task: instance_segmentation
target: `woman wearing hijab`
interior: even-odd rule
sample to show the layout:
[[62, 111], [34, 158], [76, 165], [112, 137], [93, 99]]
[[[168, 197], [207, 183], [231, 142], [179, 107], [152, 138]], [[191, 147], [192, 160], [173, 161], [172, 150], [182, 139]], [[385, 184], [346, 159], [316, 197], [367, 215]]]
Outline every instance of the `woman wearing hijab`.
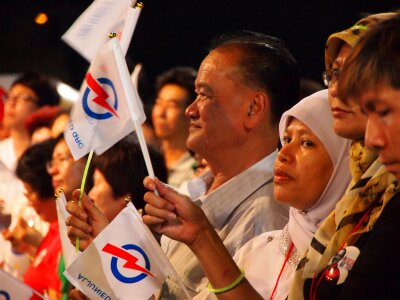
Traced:
[[[280, 138], [283, 146], [275, 163], [274, 190], [275, 198], [279, 201], [285, 201], [291, 206], [289, 214], [289, 222], [283, 230], [268, 232], [254, 238], [244, 246], [234, 258], [237, 264], [246, 271], [246, 278], [262, 297], [277, 299], [285, 299], [287, 295], [294, 272], [303, 254], [310, 244], [311, 240], [319, 225], [334, 208], [350, 181], [350, 175], [348, 169], [348, 153], [350, 142], [334, 134], [332, 127], [332, 117], [327, 97], [327, 90], [316, 93], [304, 99], [283, 115], [280, 122]], [[327, 161], [332, 167], [328, 168], [324, 162], [323, 155], [308, 150], [316, 144], [315, 139], [318, 139], [328, 154]], [[299, 122], [306, 126], [311, 133], [301, 126], [295, 125]], [[300, 147], [296, 148], [291, 143], [300, 143]]]

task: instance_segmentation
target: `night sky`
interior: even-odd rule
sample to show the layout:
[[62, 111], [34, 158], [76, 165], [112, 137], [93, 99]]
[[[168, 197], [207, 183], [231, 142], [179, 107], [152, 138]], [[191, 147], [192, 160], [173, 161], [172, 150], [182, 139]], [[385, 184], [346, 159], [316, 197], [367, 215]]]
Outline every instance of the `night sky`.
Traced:
[[[217, 34], [242, 29], [258, 31], [282, 38], [298, 61], [303, 77], [320, 81], [320, 75], [324, 67], [324, 44], [330, 33], [349, 27], [366, 14], [400, 9], [399, 1], [387, 1], [383, 0], [363, 1], [350, 0], [346, 1], [327, 1], [249, 0], [245, 1], [227, 0], [203, 1], [199, 0], [173, 1], [149, 0], [144, 2], [144, 8], [142, 12], [127, 55], [128, 66], [132, 68], [138, 61], [143, 64], [148, 84], [152, 86], [153, 78], [159, 73], [175, 65], [188, 65], [197, 68], [207, 52], [208, 43]], [[14, 0], [3, 1], [0, 10], [0, 24], [3, 36], [0, 51], [0, 73], [16, 73], [28, 70], [39, 71], [58, 78], [78, 89], [89, 64], [59, 38], [92, 1], [79, 0], [28, 0], [24, 1]], [[45, 11], [49, 16], [49, 22], [41, 27], [33, 23], [33, 18], [39, 11]]]

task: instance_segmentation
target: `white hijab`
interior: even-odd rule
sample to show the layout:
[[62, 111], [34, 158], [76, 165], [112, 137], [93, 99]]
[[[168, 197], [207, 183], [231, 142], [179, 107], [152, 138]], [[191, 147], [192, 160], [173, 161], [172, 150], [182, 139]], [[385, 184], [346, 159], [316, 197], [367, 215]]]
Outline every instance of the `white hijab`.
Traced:
[[351, 141], [336, 135], [333, 130], [333, 119], [330, 105], [328, 101], [328, 91], [324, 90], [315, 93], [305, 98], [293, 107], [284, 113], [280, 121], [279, 127], [281, 142], [287, 126], [289, 117], [294, 117], [308, 126], [324, 145], [333, 163], [333, 173], [325, 189], [317, 202], [306, 212], [291, 207], [289, 213], [289, 220], [288, 227], [291, 238], [300, 253], [303, 254], [310, 244], [313, 236], [321, 222], [326, 218], [333, 209], [345, 191], [349, 183], [351, 178], [349, 170], [349, 152]]

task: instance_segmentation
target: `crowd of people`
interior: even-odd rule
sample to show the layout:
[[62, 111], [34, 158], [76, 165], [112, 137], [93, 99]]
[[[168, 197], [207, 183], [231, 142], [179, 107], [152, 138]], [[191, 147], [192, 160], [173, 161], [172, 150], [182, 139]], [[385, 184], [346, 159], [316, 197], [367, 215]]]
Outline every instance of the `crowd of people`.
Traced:
[[325, 47], [325, 70], [321, 76], [327, 88], [300, 99], [300, 75], [296, 60], [280, 39], [261, 33], [243, 31], [221, 35], [212, 41], [209, 51], [197, 71], [189, 67], [175, 67], [157, 76], [150, 124], [154, 127], [147, 143], [156, 178], [147, 177], [146, 168], [135, 132], [130, 134], [101, 155], [94, 155], [80, 206], [78, 199], [87, 156], [75, 161], [62, 134], [68, 120], [69, 110], [62, 106], [51, 80], [40, 74], [26, 73], [15, 80], [6, 95], [2, 124], [8, 135], [0, 141], [0, 216], [10, 216], [10, 224], [4, 224], [0, 238], [0, 264], [3, 269], [22, 280], [36, 291], [53, 299], [88, 299], [84, 294], [69, 284], [63, 273], [65, 268], [54, 195], [61, 187], [68, 201], [66, 208], [71, 215], [66, 222], [71, 243], [78, 238], [81, 251], [85, 250], [130, 201], [143, 213], [143, 222], [152, 229], [178, 277], [170, 277], [154, 295], [154, 299], [187, 299], [187, 292], [192, 299], [397, 299], [397, 257], [400, 253], [398, 227], [400, 220], [399, 186], [400, 172], [400, 145], [396, 138], [400, 131], [400, 12], [369, 15], [349, 28], [329, 35]]

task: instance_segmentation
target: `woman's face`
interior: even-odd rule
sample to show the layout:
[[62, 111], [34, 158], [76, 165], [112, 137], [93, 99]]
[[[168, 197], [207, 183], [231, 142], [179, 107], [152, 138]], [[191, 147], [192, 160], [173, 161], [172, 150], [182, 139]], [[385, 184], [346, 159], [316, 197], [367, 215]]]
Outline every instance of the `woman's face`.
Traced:
[[[367, 119], [366, 115], [362, 111], [359, 104], [353, 99], [347, 99], [346, 104], [337, 97], [337, 80], [335, 79], [329, 83], [329, 91], [328, 95], [334, 120], [333, 127], [336, 134], [342, 137], [354, 140], [362, 139], [364, 137]], [[337, 69], [339, 73], [352, 48], [346, 43], [344, 43], [339, 52], [333, 64], [333, 69]]]
[[92, 199], [97, 207], [105, 214], [109, 221], [112, 221], [118, 214], [126, 205], [124, 197], [119, 197], [115, 198], [113, 194], [113, 189], [107, 181], [103, 174], [96, 168], [93, 175], [94, 183], [93, 188], [90, 190], [89, 195], [90, 199]]
[[52, 182], [54, 189], [56, 192], [61, 188], [63, 189], [65, 194], [68, 200], [72, 196], [72, 192], [76, 189], [80, 187], [81, 182], [84, 170], [85, 160], [81, 159], [77, 161], [74, 160], [66, 143], [64, 139], [61, 139], [55, 146], [53, 151], [52, 160], [48, 169], [49, 174], [52, 176]]
[[303, 123], [294, 117], [289, 123], [284, 134], [284, 141], [281, 149], [275, 162], [274, 177], [274, 194], [276, 199], [300, 210], [306, 210], [313, 206], [319, 199], [329, 181], [333, 171], [333, 163], [325, 147], [313, 132]]

